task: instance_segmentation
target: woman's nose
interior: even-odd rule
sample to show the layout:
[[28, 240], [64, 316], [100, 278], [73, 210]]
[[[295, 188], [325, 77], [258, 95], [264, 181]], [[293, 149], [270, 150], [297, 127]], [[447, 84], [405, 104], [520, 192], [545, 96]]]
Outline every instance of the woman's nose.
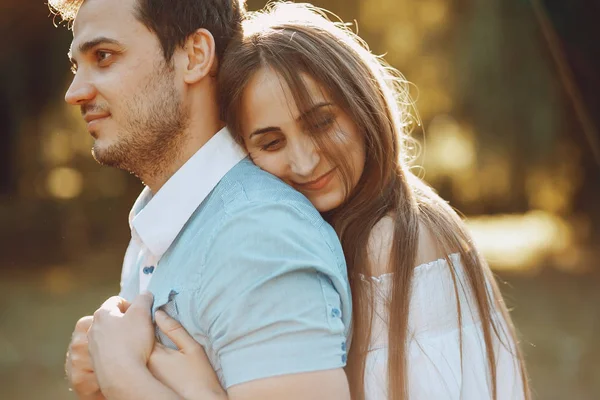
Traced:
[[320, 162], [320, 155], [312, 138], [306, 137], [305, 139], [299, 140], [291, 146], [290, 164], [292, 172], [297, 175], [304, 177], [310, 177]]

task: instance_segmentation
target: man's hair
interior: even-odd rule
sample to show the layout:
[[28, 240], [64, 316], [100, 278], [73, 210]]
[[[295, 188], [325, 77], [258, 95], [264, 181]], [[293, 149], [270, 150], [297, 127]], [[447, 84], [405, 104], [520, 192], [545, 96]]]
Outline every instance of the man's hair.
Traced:
[[[198, 29], [203, 28], [211, 32], [215, 41], [217, 58], [221, 59], [226, 48], [234, 38], [241, 36], [241, 23], [245, 13], [245, 0], [136, 0], [135, 16], [140, 22], [157, 35], [163, 50], [165, 60], [170, 61], [177, 47], [182, 46], [190, 35]], [[49, 5], [52, 11], [59, 15], [66, 21], [70, 22], [74, 20], [79, 9], [86, 0], [49, 0]]]

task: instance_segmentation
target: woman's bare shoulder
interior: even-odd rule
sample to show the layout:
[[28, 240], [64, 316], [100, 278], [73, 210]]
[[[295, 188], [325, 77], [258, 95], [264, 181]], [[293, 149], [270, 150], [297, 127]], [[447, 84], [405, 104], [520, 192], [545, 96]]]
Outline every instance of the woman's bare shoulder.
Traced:
[[[393, 272], [390, 262], [390, 258], [393, 241], [395, 220], [392, 215], [387, 215], [379, 221], [373, 228], [369, 237], [368, 252], [372, 276], [379, 276]], [[421, 265], [446, 257], [446, 255], [438, 244], [435, 233], [425, 224], [420, 222], [416, 257], [414, 266]], [[400, 237], [395, 240], [405, 240]]]
[[447, 255], [440, 246], [434, 231], [425, 224], [421, 222], [419, 224], [419, 232], [418, 245], [415, 262], [415, 266], [429, 263], [446, 257]]
[[371, 231], [368, 244], [368, 251], [371, 273], [372, 276], [380, 276], [392, 272], [389, 263], [393, 237], [394, 233], [394, 220], [391, 215], [387, 215], [377, 222]]

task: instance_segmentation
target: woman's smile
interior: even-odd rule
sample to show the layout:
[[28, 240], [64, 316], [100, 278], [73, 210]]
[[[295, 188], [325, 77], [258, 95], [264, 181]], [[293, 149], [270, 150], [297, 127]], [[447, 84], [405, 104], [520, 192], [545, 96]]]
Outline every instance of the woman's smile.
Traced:
[[297, 190], [301, 191], [317, 191], [321, 190], [327, 186], [335, 176], [336, 167], [327, 172], [314, 180], [305, 182], [299, 182], [293, 181], [292, 184]]

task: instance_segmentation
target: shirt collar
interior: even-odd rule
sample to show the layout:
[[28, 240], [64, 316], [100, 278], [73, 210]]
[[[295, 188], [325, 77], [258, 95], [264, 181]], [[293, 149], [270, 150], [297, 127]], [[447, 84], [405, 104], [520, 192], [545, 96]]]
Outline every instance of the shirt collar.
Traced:
[[217, 133], [188, 160], [166, 183], [154, 196], [149, 188], [145, 187], [133, 206], [129, 216], [129, 221], [132, 232], [132, 237], [142, 242], [154, 256], [161, 258], [176, 238], [193, 213], [229, 170], [246, 157], [246, 153], [241, 147], [231, 136], [226, 127]]

